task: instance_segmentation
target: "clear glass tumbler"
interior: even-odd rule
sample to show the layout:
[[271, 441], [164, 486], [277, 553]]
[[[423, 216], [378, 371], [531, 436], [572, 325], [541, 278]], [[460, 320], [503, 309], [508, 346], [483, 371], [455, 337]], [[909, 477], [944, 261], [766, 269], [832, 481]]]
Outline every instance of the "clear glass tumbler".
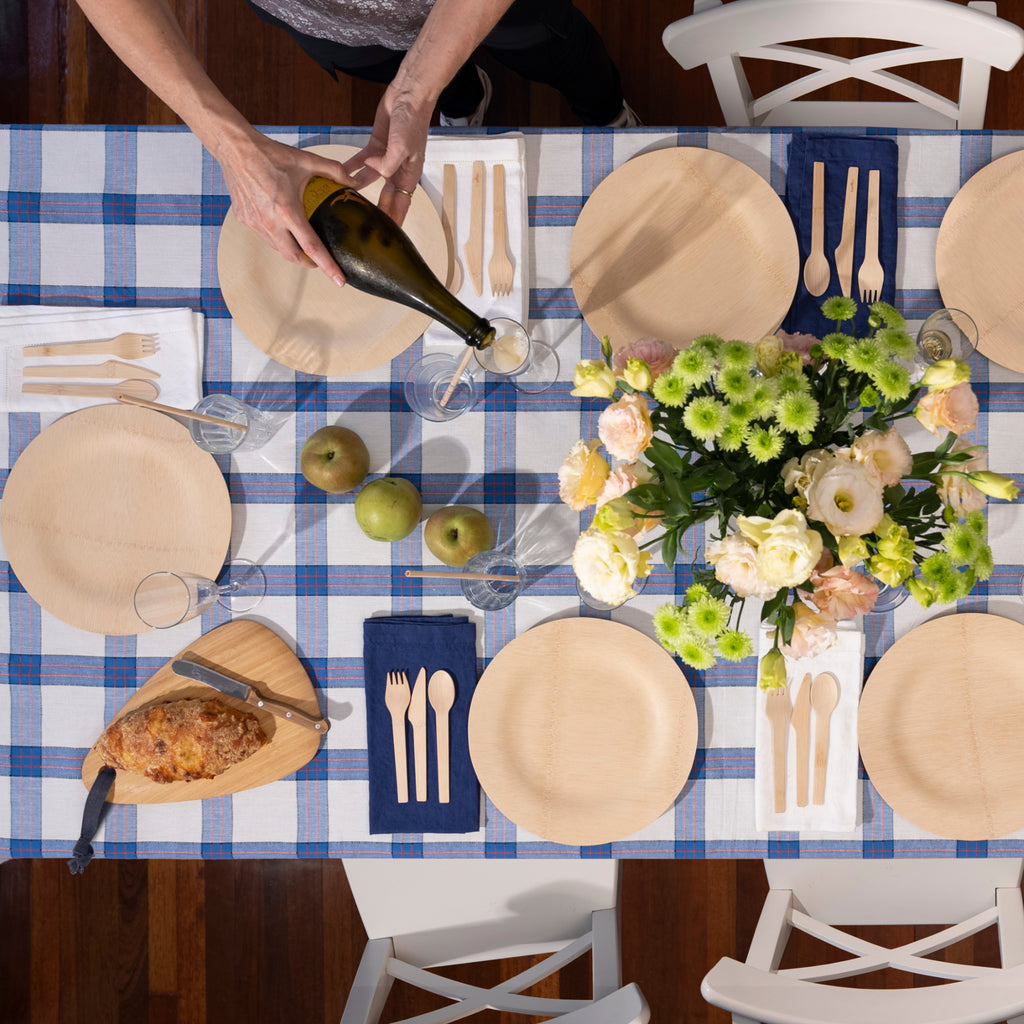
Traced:
[[224, 421], [220, 423], [190, 419], [188, 425], [194, 441], [201, 449], [214, 454], [224, 454], [236, 451], [257, 449], [267, 442], [274, 432], [274, 422], [268, 414], [247, 403], [226, 394], [212, 394], [204, 397], [193, 407], [193, 412]]
[[514, 558], [494, 549], [474, 555], [463, 567], [462, 572], [507, 577], [507, 580], [486, 580], [464, 579], [460, 581], [463, 594], [473, 606], [486, 611], [499, 610], [511, 604], [523, 590], [526, 580], [525, 568]]
[[[442, 422], [456, 418], [475, 406], [477, 398], [476, 382], [467, 367], [455, 378], [461, 359], [449, 354], [434, 352], [426, 355], [414, 362], [403, 384], [403, 394], [408, 405], [415, 413], [425, 419]], [[453, 378], [456, 385], [448, 395]]]

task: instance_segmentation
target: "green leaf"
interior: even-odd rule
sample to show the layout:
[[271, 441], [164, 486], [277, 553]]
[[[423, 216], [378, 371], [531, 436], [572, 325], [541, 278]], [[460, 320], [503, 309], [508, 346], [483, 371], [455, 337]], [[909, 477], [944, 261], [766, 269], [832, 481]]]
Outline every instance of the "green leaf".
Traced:
[[673, 568], [677, 552], [677, 532], [671, 529], [666, 531], [662, 543], [662, 559], [666, 567], [670, 569]]
[[665, 509], [668, 503], [668, 497], [664, 489], [656, 483], [639, 484], [625, 493], [624, 497], [630, 502], [645, 511], [660, 511]]

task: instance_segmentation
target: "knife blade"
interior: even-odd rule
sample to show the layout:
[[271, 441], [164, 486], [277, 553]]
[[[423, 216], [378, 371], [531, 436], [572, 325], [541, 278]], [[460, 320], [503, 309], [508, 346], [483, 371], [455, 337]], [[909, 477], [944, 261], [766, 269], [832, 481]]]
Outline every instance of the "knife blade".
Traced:
[[848, 170], [841, 239], [834, 253], [838, 277], [840, 282], [842, 296], [851, 297], [853, 266], [859, 167], [851, 166]]
[[469, 233], [464, 248], [467, 268], [476, 296], [482, 296], [483, 288], [483, 251], [484, 215], [484, 173], [485, 169], [483, 161], [474, 161], [471, 188], [471, 203]]
[[795, 732], [796, 772], [796, 802], [798, 807], [806, 807], [808, 802], [810, 736], [810, 695], [812, 679], [811, 673], [807, 673], [796, 696], [791, 716], [791, 724]]
[[177, 659], [170, 665], [175, 674], [210, 686], [227, 695], [259, 708], [263, 709], [279, 717], [311, 730], [326, 733], [330, 727], [330, 722], [325, 718], [317, 719], [288, 705], [269, 700], [263, 697], [250, 685], [202, 665], [183, 659]]
[[426, 718], [427, 690], [427, 674], [425, 668], [421, 668], [416, 678], [407, 715], [413, 734], [415, 789], [416, 800], [421, 802], [427, 800], [427, 723]]

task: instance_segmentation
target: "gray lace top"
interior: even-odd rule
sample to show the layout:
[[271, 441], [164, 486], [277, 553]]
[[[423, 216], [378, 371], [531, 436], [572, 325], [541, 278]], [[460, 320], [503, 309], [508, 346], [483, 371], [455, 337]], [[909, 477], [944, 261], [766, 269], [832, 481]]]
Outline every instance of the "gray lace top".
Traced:
[[397, 50], [406, 50], [413, 44], [435, 0], [257, 0], [260, 7], [307, 35], [328, 39], [350, 46], [380, 45]]

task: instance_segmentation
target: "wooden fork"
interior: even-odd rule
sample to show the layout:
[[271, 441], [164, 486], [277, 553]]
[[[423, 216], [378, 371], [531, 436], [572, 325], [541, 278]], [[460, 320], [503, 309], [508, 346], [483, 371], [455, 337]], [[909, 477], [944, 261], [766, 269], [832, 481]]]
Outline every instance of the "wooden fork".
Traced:
[[788, 730], [792, 712], [791, 700], [786, 685], [768, 689], [766, 693], [766, 710], [772, 729], [774, 800], [774, 813], [783, 813], [786, 808], [787, 742]]
[[98, 354], [109, 355], [124, 359], [134, 360], [153, 355], [158, 349], [158, 344], [153, 335], [126, 332], [109, 339], [101, 339], [45, 345], [25, 346], [22, 351], [25, 356], [93, 355]]
[[865, 256], [858, 273], [858, 285], [861, 301], [869, 304], [878, 301], [884, 280], [884, 270], [879, 260], [878, 251], [879, 179], [879, 170], [873, 168], [869, 173], [868, 196], [865, 233]]
[[514, 265], [508, 253], [507, 238], [507, 224], [504, 165], [499, 163], [493, 167], [493, 251], [488, 270], [492, 291], [495, 296], [508, 296], [512, 292]]
[[402, 672], [388, 672], [386, 676], [385, 702], [392, 719], [393, 742], [395, 762], [397, 797], [399, 803], [407, 803], [409, 799], [408, 786], [408, 774], [406, 744], [406, 712], [410, 702], [411, 694], [406, 673]]

